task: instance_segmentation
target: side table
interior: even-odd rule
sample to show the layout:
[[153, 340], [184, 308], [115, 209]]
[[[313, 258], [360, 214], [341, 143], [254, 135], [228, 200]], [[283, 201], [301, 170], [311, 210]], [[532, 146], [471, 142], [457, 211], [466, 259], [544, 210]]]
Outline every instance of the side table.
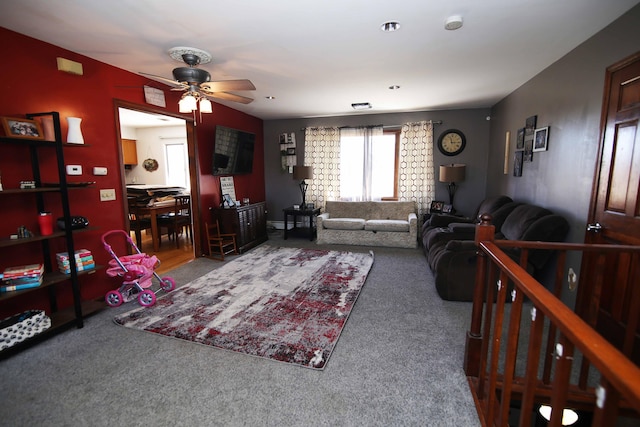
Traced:
[[[308, 232], [310, 242], [314, 239], [316, 230], [316, 218], [320, 213], [320, 208], [300, 208], [296, 209], [292, 206], [287, 208], [283, 209], [284, 215], [284, 238], [286, 241], [289, 232], [303, 231]], [[301, 227], [297, 227], [297, 217], [309, 217], [309, 229], [307, 230]], [[293, 216], [293, 228], [288, 231], [288, 218]]]

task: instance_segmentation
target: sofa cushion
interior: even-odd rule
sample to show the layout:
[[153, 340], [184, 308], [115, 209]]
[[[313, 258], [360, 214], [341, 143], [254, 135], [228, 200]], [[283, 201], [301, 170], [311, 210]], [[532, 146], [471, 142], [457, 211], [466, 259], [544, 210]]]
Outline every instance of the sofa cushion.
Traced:
[[322, 221], [323, 227], [327, 229], [353, 230], [359, 230], [364, 229], [365, 225], [365, 220], [361, 218], [329, 218]]
[[383, 202], [377, 201], [348, 202], [344, 201], [327, 201], [325, 205], [324, 211], [330, 214], [330, 218], [353, 218], [376, 219], [390, 219], [407, 220], [409, 213], [416, 213], [415, 202], [399, 201], [387, 201]]
[[366, 230], [372, 231], [376, 231], [409, 232], [409, 222], [405, 220], [366, 220], [364, 228]]
[[[552, 214], [549, 210], [538, 206], [526, 204], [521, 204], [513, 209], [504, 221], [500, 229], [500, 233], [505, 239], [512, 240], [521, 240], [523, 235], [532, 224], [540, 218]], [[497, 232], [496, 238], [500, 237]]]

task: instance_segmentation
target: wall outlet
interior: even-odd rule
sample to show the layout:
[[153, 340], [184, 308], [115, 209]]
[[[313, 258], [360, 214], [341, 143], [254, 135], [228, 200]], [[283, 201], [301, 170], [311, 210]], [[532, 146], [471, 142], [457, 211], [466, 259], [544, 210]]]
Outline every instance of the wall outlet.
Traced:
[[111, 201], [116, 200], [116, 194], [115, 189], [100, 189], [100, 201]]

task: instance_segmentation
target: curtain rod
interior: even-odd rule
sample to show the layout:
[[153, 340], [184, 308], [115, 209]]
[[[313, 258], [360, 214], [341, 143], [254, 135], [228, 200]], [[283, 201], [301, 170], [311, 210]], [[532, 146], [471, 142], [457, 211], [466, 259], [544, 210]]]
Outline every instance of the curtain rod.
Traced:
[[[365, 126], [344, 126], [338, 127], [338, 129], [351, 128], [365, 127], [368, 128], [382, 126], [384, 130], [385, 129], [394, 128], [400, 128], [403, 126], [401, 125], [369, 125]], [[440, 125], [443, 123], [442, 120], [428, 120], [427, 122], [432, 124], [433, 125]], [[307, 129], [318, 129], [321, 127], [304, 127], [299, 130], [304, 131]]]

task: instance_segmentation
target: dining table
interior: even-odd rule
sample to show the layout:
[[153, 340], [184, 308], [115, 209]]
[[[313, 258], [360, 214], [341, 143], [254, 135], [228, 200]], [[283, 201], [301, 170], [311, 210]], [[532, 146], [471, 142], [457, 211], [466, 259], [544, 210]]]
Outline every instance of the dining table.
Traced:
[[176, 206], [174, 198], [166, 201], [155, 202], [152, 204], [138, 207], [137, 211], [139, 215], [144, 216], [148, 215], [150, 217], [153, 248], [154, 252], [158, 252], [160, 244], [160, 232], [157, 219], [159, 215], [166, 213], [174, 212]]

